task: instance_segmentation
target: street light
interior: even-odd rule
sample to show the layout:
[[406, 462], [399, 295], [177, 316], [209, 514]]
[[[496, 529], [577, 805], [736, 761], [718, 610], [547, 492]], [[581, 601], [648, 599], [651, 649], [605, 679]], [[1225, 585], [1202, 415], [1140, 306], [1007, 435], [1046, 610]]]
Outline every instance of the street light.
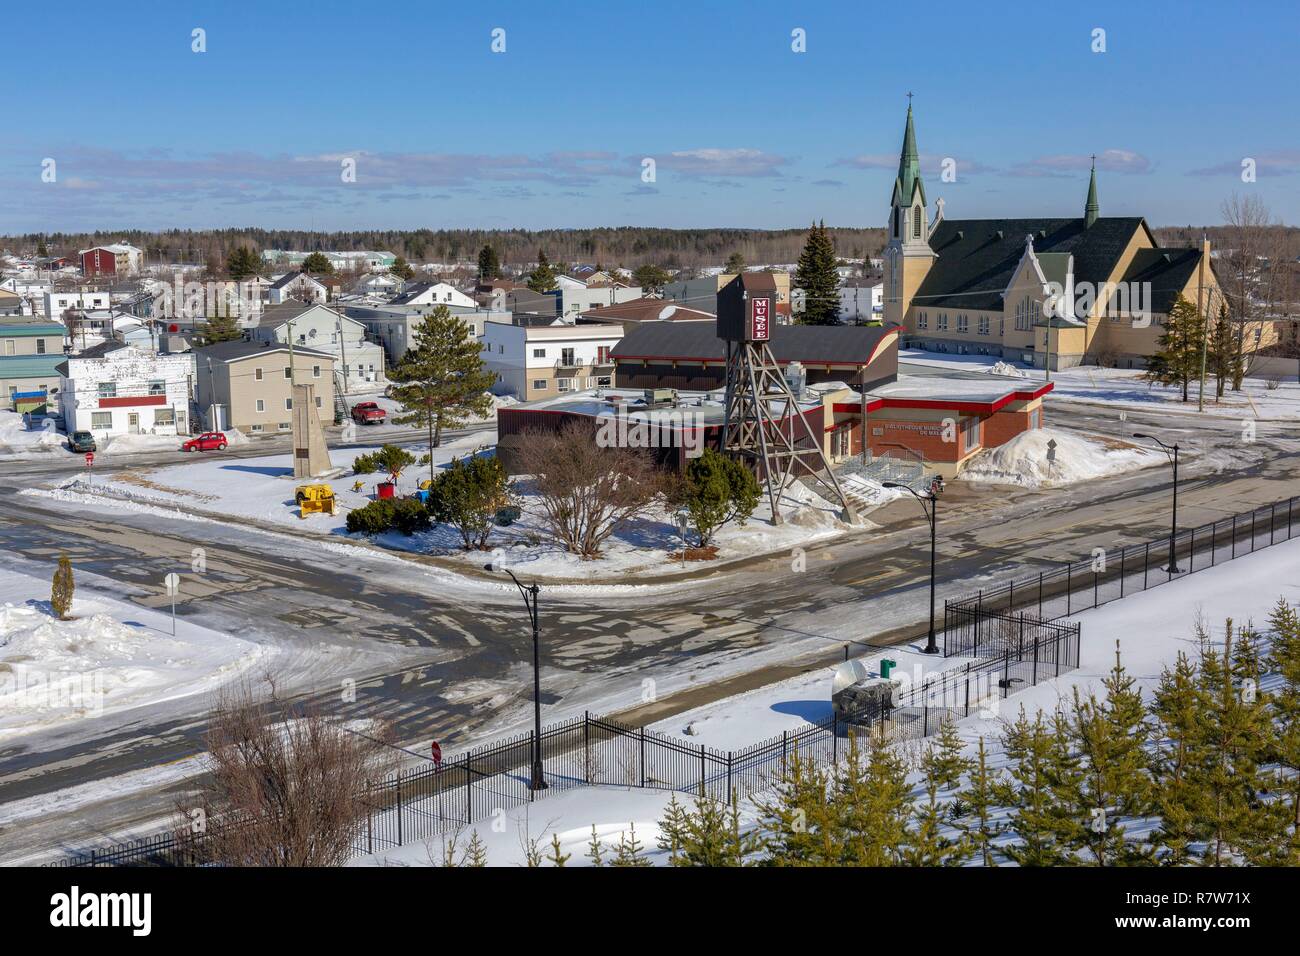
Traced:
[[492, 572], [503, 570], [509, 575], [520, 591], [530, 615], [532, 627], [534, 675], [534, 712], [535, 722], [532, 752], [532, 763], [530, 789], [536, 791], [547, 789], [548, 785], [544, 778], [541, 747], [540, 688], [539, 663], [539, 623], [538, 600], [540, 589], [535, 583], [528, 587], [523, 586], [508, 568], [499, 568], [490, 563], [485, 566], [485, 570]]
[[936, 643], [935, 624], [936, 550], [937, 499], [944, 486], [941, 476], [935, 476], [931, 483], [928, 495], [921, 495], [908, 485], [889, 481], [881, 483], [884, 488], [900, 488], [907, 491], [921, 503], [928, 519], [931, 531], [930, 598], [928, 641], [923, 653], [930, 654], [940, 653]]
[[1181, 573], [1181, 569], [1176, 565], [1175, 556], [1175, 542], [1177, 527], [1178, 456], [1180, 446], [1176, 443], [1172, 446], [1167, 445], [1157, 437], [1146, 433], [1133, 433], [1133, 437], [1155, 441], [1164, 450], [1172, 462], [1173, 470], [1173, 492], [1172, 515], [1169, 543], [1169, 564], [1165, 570], [1171, 575]]

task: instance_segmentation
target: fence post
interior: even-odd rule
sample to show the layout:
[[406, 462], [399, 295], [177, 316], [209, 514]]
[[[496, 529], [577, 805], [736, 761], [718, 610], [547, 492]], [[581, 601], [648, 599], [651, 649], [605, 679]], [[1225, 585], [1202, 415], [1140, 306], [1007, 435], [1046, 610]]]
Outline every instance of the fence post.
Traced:
[[970, 665], [969, 662], [966, 668], [965, 689], [964, 716], [969, 716], [970, 710], [969, 691], [970, 693]]
[[733, 751], [728, 751], [727, 760], [727, 797], [730, 799], [732, 792]]
[[1040, 619], [1042, 616], [1043, 584], [1043, 572], [1040, 570], [1038, 582], [1038, 615]]
[[1014, 610], [1014, 592], [1015, 580], [1013, 577], [1009, 582], [1008, 612]]
[[584, 711], [584, 763], [583, 772], [585, 781], [589, 786], [591, 783], [590, 768], [591, 768], [590, 745], [589, 728], [590, 724], [589, 711]]
[[706, 759], [705, 750], [705, 744], [700, 744], [700, 791], [702, 795], [705, 793], [706, 777], [706, 772], [705, 763]]
[[1194, 527], [1191, 532], [1189, 551], [1189, 568], [1188, 573], [1194, 572], [1195, 542], [1195, 534], [1196, 530]]
[[1274, 544], [1274, 534], [1276, 502], [1270, 504], [1270, 546]]
[[1055, 676], [1060, 677], [1061, 661], [1061, 630], [1057, 630], [1055, 651], [1054, 655], [1056, 659], [1055, 662]]
[[1072, 563], [1067, 563], [1067, 616], [1069, 616], [1071, 612], [1072, 584]]
[[838, 757], [838, 717], [833, 711], [832, 720], [832, 763], [837, 765]]
[[978, 649], [981, 629], [982, 609], [982, 588], [977, 593], [977, 602], [975, 622], [975, 645]]
[[1094, 581], [1094, 610], [1099, 606], [1099, 574], [1095, 569], [1093, 573]]
[[782, 772], [784, 775], [787, 771], [788, 731], [782, 731], [782, 755], [781, 759], [782, 763]]
[[403, 845], [403, 810], [401, 780], [401, 772], [399, 771], [396, 778], [397, 821], [397, 842], [399, 846]]
[[1144, 554], [1143, 581], [1143, 590], [1148, 589], [1148, 577], [1149, 559], [1150, 543], [1149, 541], [1145, 543]]
[[645, 728], [644, 725], [640, 728], [639, 751], [640, 749], [640, 785], [643, 789], [646, 785], [645, 760]]
[[1217, 519], [1212, 524], [1211, 564], [1212, 568], [1216, 565], [1217, 555]]
[[[367, 814], [366, 824], [367, 832], [367, 854], [373, 854], [373, 807], [369, 807]], [[368, 779], [365, 785], [365, 791], [368, 797], [371, 793], [371, 785]]]
[[1251, 537], [1251, 547], [1250, 552], [1254, 554], [1255, 548], [1256, 524], [1256, 511], [1252, 509], [1251, 518], [1251, 529], [1250, 533]]
[[[1039, 641], [1036, 636], [1033, 642], [1033, 659], [1032, 682], [1036, 687], [1038, 680], [1039, 648]], [[1022, 616], [1022, 625], [1023, 623], [1023, 614]]]
[[465, 756], [466, 807], [466, 815], [465, 822], [467, 825], [472, 822], [472, 800], [473, 796], [472, 785], [471, 756], [468, 751]]
[[1126, 571], [1125, 567], [1126, 549], [1122, 547], [1121, 552], [1120, 594], [1121, 599], [1124, 595], [1125, 591], [1125, 577]]
[[1231, 557], [1235, 559], [1237, 530], [1237, 516], [1235, 513], [1232, 517], [1232, 530]]

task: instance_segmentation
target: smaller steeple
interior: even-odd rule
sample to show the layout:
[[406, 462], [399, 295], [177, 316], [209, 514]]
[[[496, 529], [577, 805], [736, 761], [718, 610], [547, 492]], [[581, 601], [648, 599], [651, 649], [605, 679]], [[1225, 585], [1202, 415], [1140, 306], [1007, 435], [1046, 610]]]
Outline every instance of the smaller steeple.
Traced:
[[1093, 154], [1089, 186], [1085, 209], [1085, 227], [1090, 228], [1095, 222], [1099, 215], [1095, 169], [1095, 154]]

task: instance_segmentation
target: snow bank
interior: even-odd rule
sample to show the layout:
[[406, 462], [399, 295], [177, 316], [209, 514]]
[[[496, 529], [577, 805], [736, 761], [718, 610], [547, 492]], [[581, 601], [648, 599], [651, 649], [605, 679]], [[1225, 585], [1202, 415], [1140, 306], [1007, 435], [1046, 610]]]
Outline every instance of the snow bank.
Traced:
[[183, 436], [146, 434], [123, 434], [108, 439], [101, 447], [101, 452], [106, 455], [147, 453], [167, 450], [178, 451], [182, 442], [186, 440]]
[[992, 374], [1020, 378], [1024, 378], [1025, 374], [1020, 368], [1004, 361], [998, 361], [986, 370], [987, 374]]
[[[1058, 429], [1044, 427], [1024, 432], [997, 448], [987, 450], [974, 458], [962, 471], [960, 477], [966, 480], [1018, 485], [1031, 488], [1056, 486], [1129, 472], [1160, 463], [1165, 459], [1149, 451], [1117, 440], [1095, 436], [1084, 436]], [[1048, 458], [1054, 448], [1054, 460]]]
[[0, 453], [24, 453], [29, 452], [48, 453], [56, 450], [63, 444], [64, 436], [55, 430], [40, 428], [28, 430], [21, 414], [3, 409], [0, 413]]

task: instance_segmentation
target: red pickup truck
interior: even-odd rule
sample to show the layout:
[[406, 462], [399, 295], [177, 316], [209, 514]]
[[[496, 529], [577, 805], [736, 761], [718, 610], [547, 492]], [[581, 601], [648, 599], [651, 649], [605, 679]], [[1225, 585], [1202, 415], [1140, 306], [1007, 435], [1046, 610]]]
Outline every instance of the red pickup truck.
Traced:
[[383, 424], [386, 418], [386, 412], [373, 401], [357, 403], [351, 410], [351, 418], [359, 424]]

